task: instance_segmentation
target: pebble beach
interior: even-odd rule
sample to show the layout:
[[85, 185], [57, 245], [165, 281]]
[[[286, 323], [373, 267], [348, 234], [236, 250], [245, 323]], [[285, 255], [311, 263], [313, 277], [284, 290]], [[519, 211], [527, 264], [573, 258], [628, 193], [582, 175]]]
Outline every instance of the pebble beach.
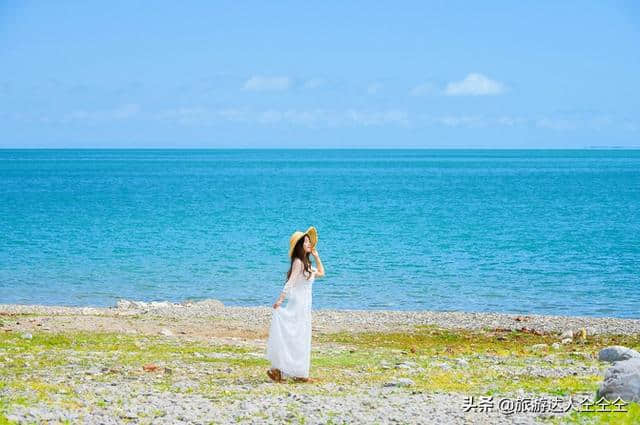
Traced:
[[286, 382], [273, 384], [265, 374], [268, 365], [264, 353], [272, 307], [229, 307], [216, 300], [172, 302], [147, 302], [122, 299], [113, 307], [72, 307], [12, 304], [0, 305], [0, 397], [0, 417], [9, 423], [76, 423], [107, 424], [131, 423], [250, 424], [289, 423], [320, 424], [364, 423], [397, 424], [507, 424], [570, 423], [582, 414], [575, 409], [564, 412], [538, 411], [504, 412], [496, 408], [483, 411], [469, 407], [471, 397], [491, 397], [496, 403], [502, 398], [539, 400], [552, 397], [568, 406], [580, 398], [592, 398], [609, 364], [598, 360], [598, 350], [610, 344], [640, 347], [640, 320], [634, 319], [429, 311], [313, 310], [312, 383]]
[[[585, 328], [588, 334], [616, 334], [631, 335], [640, 333], [640, 319], [625, 319], [609, 317], [531, 315], [482, 312], [424, 311], [359, 310], [313, 310], [313, 329], [320, 332], [329, 332], [350, 331], [354, 332], [406, 330], [417, 325], [432, 325], [444, 328], [474, 330], [489, 328], [516, 330], [524, 328], [543, 333], [560, 332]], [[186, 321], [183, 326], [190, 326], [192, 319], [212, 318], [223, 319], [226, 327], [258, 332], [267, 330], [271, 316], [272, 307], [245, 307], [226, 306], [218, 300], [211, 299], [202, 301], [186, 301], [181, 303], [120, 300], [115, 307], [77, 307], [9, 304], [0, 304], [0, 315], [29, 314], [47, 316], [53, 318], [61, 316], [81, 316], [89, 318], [73, 325], [80, 328], [86, 325], [88, 330], [92, 321], [91, 317], [104, 318], [113, 318], [113, 321], [103, 320], [105, 327], [115, 326], [119, 319], [134, 316], [144, 315]]]

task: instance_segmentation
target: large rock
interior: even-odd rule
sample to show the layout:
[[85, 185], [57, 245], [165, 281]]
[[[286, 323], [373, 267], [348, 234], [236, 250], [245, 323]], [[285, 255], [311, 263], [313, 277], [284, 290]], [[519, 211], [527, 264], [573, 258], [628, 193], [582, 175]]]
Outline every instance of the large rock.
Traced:
[[172, 336], [174, 335], [172, 331], [166, 328], [164, 328], [160, 331], [160, 335], [161, 334], [165, 336]]
[[560, 336], [561, 339], [570, 338], [568, 339], [573, 339], [573, 331], [571, 330], [565, 330]]
[[[149, 302], [121, 299], [116, 302], [116, 308], [126, 310], [136, 309], [145, 310], [157, 310], [177, 308], [183, 309], [182, 308], [193, 305], [193, 303], [185, 303], [181, 304], [177, 303], [172, 303], [168, 301], [151, 301]], [[219, 300], [205, 300], [200, 302], [207, 306], [213, 305], [218, 306], [224, 306]]]
[[611, 346], [600, 350], [598, 357], [600, 361], [605, 361], [613, 363], [618, 361], [622, 361], [627, 360], [633, 358], [640, 358], [640, 353], [630, 348], [622, 346]]
[[394, 379], [386, 383], [382, 386], [387, 387], [409, 387], [415, 385], [414, 381], [408, 378], [402, 378]]
[[117, 301], [116, 307], [119, 309], [146, 309], [150, 307], [149, 303], [142, 301], [137, 301], [131, 300], [121, 299]]
[[216, 299], [206, 299], [204, 300], [198, 301], [191, 303], [191, 306], [198, 308], [215, 309], [219, 309], [224, 308], [224, 304], [220, 301]]
[[612, 401], [617, 399], [618, 397], [629, 402], [640, 402], [640, 358], [633, 358], [616, 362], [606, 370], [604, 379], [599, 388], [597, 394], [597, 398], [603, 397]]
[[128, 309], [133, 307], [133, 305], [131, 301], [124, 299], [119, 299], [116, 304], [116, 308], [121, 309]]

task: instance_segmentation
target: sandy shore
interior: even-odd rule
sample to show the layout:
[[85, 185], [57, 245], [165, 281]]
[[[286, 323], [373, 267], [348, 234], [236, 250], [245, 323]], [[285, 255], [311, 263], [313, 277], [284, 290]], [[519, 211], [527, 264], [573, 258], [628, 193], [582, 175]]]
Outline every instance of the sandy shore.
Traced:
[[[176, 328], [177, 332], [186, 332], [194, 336], [210, 337], [227, 334], [251, 334], [266, 337], [272, 312], [272, 307], [239, 307], [225, 306], [219, 301], [213, 299], [196, 302], [173, 303], [167, 302], [146, 302], [122, 300], [115, 307], [69, 307], [34, 305], [0, 304], [0, 315], [23, 314], [46, 316], [48, 329], [76, 329], [132, 332], [139, 331], [143, 333], [157, 331], [160, 326], [165, 327], [161, 319], [167, 319], [167, 325]], [[406, 331], [421, 325], [431, 325], [448, 329], [485, 330], [521, 330], [546, 334], [560, 333], [568, 331], [577, 332], [584, 328], [588, 335], [614, 334], [625, 335], [640, 334], [640, 319], [605, 318], [581, 316], [552, 316], [548, 315], [460, 312], [365, 310], [313, 310], [313, 331], [321, 333], [349, 332]], [[126, 319], [134, 316], [138, 319], [148, 317], [148, 321], [137, 321], [135, 326]], [[83, 316], [83, 320], [66, 320], [64, 316]], [[213, 320], [215, 327], [211, 326]]]
[[[525, 411], [507, 414], [496, 408], [485, 412], [464, 409], [469, 397], [492, 397], [496, 406], [500, 399], [549, 401], [552, 397], [569, 406], [578, 399], [592, 398], [608, 364], [598, 361], [597, 352], [606, 345], [617, 344], [640, 348], [640, 320], [629, 319], [487, 313], [330, 310], [313, 310], [312, 384], [270, 382], [265, 373], [268, 366], [264, 353], [272, 307], [228, 307], [215, 300], [183, 303], [120, 301], [117, 306], [107, 308], [28, 305], [0, 305], [0, 423], [177, 424], [270, 424], [274, 423], [325, 424], [539, 424], [553, 419], [575, 421], [577, 415], [594, 415], [570, 410], [566, 412]], [[640, 419], [640, 407], [635, 408], [631, 420]]]

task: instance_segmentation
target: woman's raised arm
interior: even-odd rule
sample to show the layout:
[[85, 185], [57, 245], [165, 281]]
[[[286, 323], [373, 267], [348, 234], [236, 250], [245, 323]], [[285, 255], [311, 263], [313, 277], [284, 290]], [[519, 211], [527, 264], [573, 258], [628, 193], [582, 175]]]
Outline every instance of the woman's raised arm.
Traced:
[[315, 276], [318, 277], [323, 277], [325, 274], [325, 270], [321, 260], [316, 249], [314, 248], [311, 253], [314, 257], [316, 261], [317, 266], [317, 270], [318, 270]]

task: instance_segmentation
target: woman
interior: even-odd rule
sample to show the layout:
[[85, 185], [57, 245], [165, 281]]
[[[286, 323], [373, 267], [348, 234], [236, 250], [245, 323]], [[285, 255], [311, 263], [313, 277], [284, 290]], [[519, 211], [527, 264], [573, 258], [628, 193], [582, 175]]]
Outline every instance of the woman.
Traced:
[[[324, 277], [324, 268], [315, 248], [317, 241], [317, 230], [312, 226], [305, 232], [295, 231], [290, 239], [289, 256], [291, 261], [290, 268], [286, 276], [286, 282], [280, 295], [274, 304], [271, 324], [267, 343], [266, 356], [271, 362], [271, 369], [267, 370], [267, 375], [276, 382], [282, 381], [284, 376], [292, 376], [296, 381], [309, 382], [313, 381], [309, 377], [311, 342], [311, 320], [312, 284], [316, 277]], [[314, 256], [318, 268], [311, 266], [310, 255]], [[288, 301], [285, 307], [280, 306], [286, 297]]]

